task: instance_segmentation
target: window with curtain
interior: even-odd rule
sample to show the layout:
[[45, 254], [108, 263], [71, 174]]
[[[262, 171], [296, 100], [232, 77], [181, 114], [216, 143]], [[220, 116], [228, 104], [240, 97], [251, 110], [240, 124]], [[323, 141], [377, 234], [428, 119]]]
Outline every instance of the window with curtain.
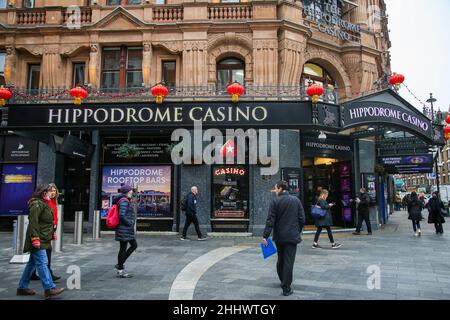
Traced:
[[2, 9], [6, 8], [7, 2], [7, 0], [0, 0], [0, 9]]
[[335, 81], [327, 71], [319, 65], [311, 63], [306, 63], [304, 66], [301, 83], [302, 86], [308, 87], [310, 81], [322, 85], [325, 90], [329, 84], [335, 86]]
[[217, 85], [219, 89], [224, 89], [229, 85], [236, 81], [242, 85], [244, 85], [245, 73], [245, 63], [241, 60], [234, 58], [227, 58], [218, 62], [216, 67], [217, 71]]
[[163, 84], [170, 88], [171, 88], [175, 87], [176, 83], [176, 61], [163, 61], [162, 64], [162, 80]]
[[23, 3], [23, 7], [26, 8], [34, 8], [35, 4], [34, 2], [36, 1], [33, 0], [24, 0]]
[[78, 85], [83, 85], [85, 82], [85, 63], [74, 63], [73, 66], [73, 73], [72, 86], [74, 87]]
[[130, 89], [142, 87], [143, 82], [142, 73], [142, 47], [127, 47], [123, 46], [123, 47], [104, 48], [102, 58], [102, 87], [104, 90], [111, 91], [122, 89]]
[[33, 92], [38, 90], [39, 89], [40, 75], [40, 64], [30, 64], [28, 70], [28, 90], [30, 90], [32, 94]]

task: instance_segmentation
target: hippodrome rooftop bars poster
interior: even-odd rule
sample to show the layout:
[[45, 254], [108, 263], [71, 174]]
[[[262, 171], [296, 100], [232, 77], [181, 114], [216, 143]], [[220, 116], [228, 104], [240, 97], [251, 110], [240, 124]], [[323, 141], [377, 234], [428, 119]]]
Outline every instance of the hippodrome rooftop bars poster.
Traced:
[[137, 216], [142, 218], [171, 217], [171, 166], [104, 166], [102, 174], [102, 203], [101, 216], [106, 217], [109, 207], [111, 207], [113, 198], [117, 195], [122, 184], [128, 184], [137, 190], [133, 197], [133, 201], [137, 206]]
[[0, 215], [9, 216], [24, 215], [28, 215], [28, 201], [31, 197], [35, 187], [36, 175], [36, 164], [5, 164], [3, 167], [1, 181], [0, 204]]

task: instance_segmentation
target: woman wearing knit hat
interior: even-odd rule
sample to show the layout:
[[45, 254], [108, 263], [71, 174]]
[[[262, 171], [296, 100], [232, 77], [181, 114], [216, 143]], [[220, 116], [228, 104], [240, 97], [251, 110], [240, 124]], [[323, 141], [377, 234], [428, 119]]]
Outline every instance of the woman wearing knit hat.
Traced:
[[[133, 276], [124, 270], [124, 264], [128, 258], [137, 248], [137, 243], [135, 237], [135, 215], [131, 203], [131, 197], [133, 193], [131, 185], [123, 184], [119, 190], [120, 194], [114, 198], [112, 204], [118, 204], [119, 210], [119, 225], [115, 231], [115, 240], [120, 242], [120, 249], [118, 255], [118, 263], [115, 267], [117, 271], [117, 277], [122, 278], [130, 278]], [[131, 247], [127, 247], [129, 243]]]

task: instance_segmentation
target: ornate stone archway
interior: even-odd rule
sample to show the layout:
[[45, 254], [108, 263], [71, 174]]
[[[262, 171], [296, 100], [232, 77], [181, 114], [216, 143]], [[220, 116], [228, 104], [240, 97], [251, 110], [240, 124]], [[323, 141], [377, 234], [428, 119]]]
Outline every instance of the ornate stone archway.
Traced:
[[345, 67], [341, 59], [338, 55], [331, 53], [327, 51], [312, 47], [308, 47], [305, 52], [304, 60], [306, 64], [308, 62], [316, 63], [322, 66], [329, 72], [336, 82], [339, 92], [340, 99], [351, 98], [352, 91], [351, 89], [352, 85], [349, 77]]
[[213, 36], [208, 42], [208, 84], [216, 84], [216, 65], [219, 60], [228, 57], [235, 57], [245, 61], [245, 80], [247, 85], [253, 83], [253, 66], [252, 43], [250, 37], [241, 34], [229, 33]]

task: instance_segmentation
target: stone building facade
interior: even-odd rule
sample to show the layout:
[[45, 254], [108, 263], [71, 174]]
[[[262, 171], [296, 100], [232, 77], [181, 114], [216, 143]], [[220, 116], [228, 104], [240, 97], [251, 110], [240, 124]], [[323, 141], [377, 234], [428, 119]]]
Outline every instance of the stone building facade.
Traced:
[[[32, 1], [34, 8], [23, 8], [28, 1], [7, 1], [7, 7], [0, 10], [0, 48], [5, 54], [4, 82], [23, 88], [29, 85], [29, 65], [41, 65], [38, 86], [42, 88], [71, 87], [73, 83], [74, 63], [85, 63], [84, 82], [96, 87], [102, 87], [102, 56], [106, 47], [124, 46], [142, 48], [142, 83], [148, 87], [162, 80], [161, 61], [176, 61], [175, 86], [204, 86], [217, 83], [217, 63], [225, 58], [236, 57], [245, 64], [245, 85], [272, 86], [282, 85], [291, 86], [300, 85], [304, 64], [310, 61], [326, 69], [336, 83], [341, 99], [349, 99], [374, 89], [377, 81], [389, 72], [389, 50], [390, 45], [384, 1], [380, 0], [337, 1], [324, 1], [331, 4], [342, 4], [340, 18], [360, 26], [360, 32], [354, 35], [355, 41], [347, 41], [320, 31], [324, 26], [308, 19], [304, 6], [314, 5], [314, 1], [203, 1], [186, 1], [168, 0], [165, 5], [155, 1], [119, 1], [122, 5], [107, 5], [116, 2], [107, 0], [89, 1], [78, 0]], [[71, 11], [73, 5], [80, 6], [80, 11]]]
[[[342, 0], [219, 1], [147, 0], [143, 1], [109, 0], [83, 1], [58, 0], [15, 1], [9, 0], [0, 12], [0, 53], [5, 61], [2, 81], [22, 93], [22, 103], [37, 96], [82, 84], [94, 91], [108, 93], [147, 90], [156, 83], [163, 82], [169, 87], [170, 93], [167, 101], [204, 100], [213, 102], [222, 98], [212, 97], [234, 81], [240, 82], [251, 95], [277, 100], [305, 98], [305, 87], [314, 82], [322, 84], [341, 103], [386, 88], [386, 78], [390, 73], [389, 39], [385, 2], [381, 0], [357, 0], [353, 2]], [[311, 185], [304, 184], [312, 191], [315, 187], [313, 171], [302, 171], [303, 166], [337, 166], [338, 162], [330, 158], [340, 156], [345, 170], [353, 169], [351, 193], [355, 193], [361, 184], [359, 173], [373, 173], [375, 165], [375, 144], [372, 138], [353, 142], [348, 136], [354, 129], [348, 130], [333, 140], [340, 150], [349, 150], [338, 155], [318, 153], [307, 148], [306, 141], [316, 146], [317, 132], [307, 138], [305, 131], [292, 129], [280, 131], [280, 168], [301, 170], [303, 176], [311, 178]], [[241, 182], [247, 190], [249, 203], [245, 202], [246, 222], [241, 229], [258, 235], [263, 229], [274, 183], [284, 176], [280, 173], [272, 177], [260, 176], [258, 166], [248, 166], [247, 182]], [[217, 180], [210, 166], [173, 166], [172, 183], [172, 201], [176, 204], [194, 182], [203, 193], [199, 206], [201, 212], [213, 212]], [[82, 170], [87, 170], [87, 188], [79, 197], [89, 197], [89, 222], [101, 205], [100, 192], [103, 140], [109, 138], [104, 132], [94, 131], [87, 136], [97, 148], [91, 160]], [[62, 155], [53, 153], [50, 146], [41, 142], [38, 149], [37, 182], [55, 181], [69, 190], [66, 179], [72, 174], [66, 170], [72, 165]], [[173, 213], [168, 230], [178, 230], [185, 216], [179, 214], [175, 205], [172, 209]], [[214, 230], [213, 215], [200, 216], [200, 224], [209, 231]], [[170, 135], [170, 131], [156, 133], [150, 129], [146, 136]], [[353, 227], [355, 222], [350, 213], [350, 219], [342, 227]], [[60, 102], [47, 98], [41, 98], [48, 104]], [[125, 100], [133, 103], [133, 95]], [[195, 92], [186, 95], [178, 92]]]

